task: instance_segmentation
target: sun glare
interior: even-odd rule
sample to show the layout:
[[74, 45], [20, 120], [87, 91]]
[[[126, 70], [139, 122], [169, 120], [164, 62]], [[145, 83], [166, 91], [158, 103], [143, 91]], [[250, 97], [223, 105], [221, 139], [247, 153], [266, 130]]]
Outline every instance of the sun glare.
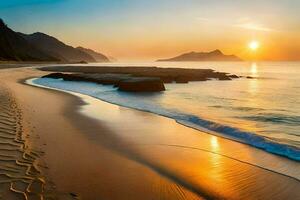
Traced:
[[253, 40], [253, 41], [250, 42], [248, 46], [249, 46], [250, 49], [254, 51], [258, 49], [260, 45], [258, 41]]

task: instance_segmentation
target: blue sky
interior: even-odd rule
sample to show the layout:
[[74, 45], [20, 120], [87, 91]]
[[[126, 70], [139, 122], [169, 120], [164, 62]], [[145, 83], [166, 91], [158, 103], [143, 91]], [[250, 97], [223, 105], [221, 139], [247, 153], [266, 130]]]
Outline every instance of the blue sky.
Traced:
[[[243, 49], [248, 40], [254, 39], [261, 40], [266, 49], [260, 54], [271, 60], [271, 53], [265, 53], [272, 48], [272, 54], [274, 58], [279, 56], [280, 52], [275, 52], [276, 49], [285, 49], [289, 52], [291, 59], [299, 57], [293, 52], [299, 49], [300, 43], [292, 42], [299, 39], [300, 27], [299, 23], [300, 19], [300, 1], [296, 0], [251, 0], [226, 0], [222, 1], [218, 0], [113, 0], [9, 0], [5, 1], [0, 0], [0, 15], [10, 27], [17, 31], [28, 33], [39, 31], [52, 35], [74, 46], [86, 46], [122, 58], [132, 58], [136, 57], [151, 58], [170, 56], [186, 51], [205, 51], [219, 48], [228, 53], [243, 54]], [[276, 43], [279, 38], [287, 38], [280, 42]]]

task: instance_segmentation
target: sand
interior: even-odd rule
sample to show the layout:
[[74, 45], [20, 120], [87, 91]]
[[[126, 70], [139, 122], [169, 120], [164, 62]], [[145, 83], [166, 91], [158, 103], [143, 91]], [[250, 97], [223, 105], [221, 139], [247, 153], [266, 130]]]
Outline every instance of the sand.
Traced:
[[7, 89], [13, 95], [22, 116], [21, 124], [28, 135], [25, 141], [31, 148], [43, 153], [38, 160], [41, 170], [38, 176], [45, 181], [45, 195], [62, 199], [70, 198], [93, 199], [295, 199], [300, 198], [300, 172], [299, 163], [278, 156], [272, 155], [255, 148], [203, 133], [183, 126], [170, 119], [143, 112], [112, 105], [86, 96], [76, 96], [51, 90], [25, 85], [21, 80], [46, 74], [35, 69], [11, 69], [1, 70], [0, 79]]
[[41, 153], [31, 148], [26, 142], [26, 132], [22, 125], [22, 113], [15, 101], [14, 95], [1, 83], [0, 90], [0, 199], [38, 199], [42, 198], [44, 191], [44, 180], [37, 165], [37, 161]]

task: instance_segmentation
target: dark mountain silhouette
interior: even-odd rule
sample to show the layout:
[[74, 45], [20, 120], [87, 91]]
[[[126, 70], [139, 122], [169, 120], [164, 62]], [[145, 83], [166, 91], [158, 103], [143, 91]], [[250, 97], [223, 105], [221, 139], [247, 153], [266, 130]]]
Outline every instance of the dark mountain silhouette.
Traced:
[[241, 61], [241, 59], [234, 55], [224, 55], [219, 49], [209, 52], [191, 52], [180, 55], [179, 56], [167, 59], [162, 59], [156, 61]]
[[38, 32], [31, 34], [18, 33], [8, 28], [0, 17], [0, 60], [5, 61], [49, 61], [64, 62], [79, 63], [94, 62], [99, 61], [110, 61], [107, 57], [102, 54], [93, 51], [93, 50], [82, 48], [75, 48], [71, 46], [67, 45], [55, 38], [46, 34]]
[[5, 61], [58, 61], [58, 59], [44, 52], [30, 44], [29, 42], [17, 33], [12, 30], [4, 23], [2, 19], [0, 19], [0, 60]]
[[82, 51], [71, 46], [67, 45], [55, 38], [46, 34], [38, 32], [35, 33], [26, 35], [28, 34], [18, 33], [36, 48], [41, 50], [52, 56], [57, 58], [62, 61], [67, 62], [79, 62], [83, 61], [88, 62], [96, 62], [96, 60], [90, 55]]
[[82, 47], [78, 47], [75, 49], [77, 49], [88, 54], [94, 58], [97, 62], [108, 62], [110, 61], [108, 57], [91, 49], [86, 48]]

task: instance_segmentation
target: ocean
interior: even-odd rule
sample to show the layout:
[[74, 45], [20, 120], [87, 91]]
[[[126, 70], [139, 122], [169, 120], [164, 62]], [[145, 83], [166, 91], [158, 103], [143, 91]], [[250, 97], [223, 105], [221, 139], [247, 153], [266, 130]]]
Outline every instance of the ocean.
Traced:
[[243, 76], [250, 76], [254, 77], [253, 79], [241, 78], [228, 81], [211, 80], [203, 82], [191, 82], [187, 84], [175, 84], [177, 83], [165, 84], [166, 91], [158, 93], [134, 93], [122, 92], [111, 86], [106, 86], [92, 83], [80, 82], [74, 82], [44, 78], [35, 79], [34, 83], [40, 85], [81, 93], [118, 105], [145, 111], [172, 118], [181, 124], [215, 135], [251, 145], [271, 153], [277, 154], [300, 162], [300, 62], [187, 62], [155, 62], [153, 63], [123, 63], [95, 64], [101, 66], [146, 66], [211, 69]]

